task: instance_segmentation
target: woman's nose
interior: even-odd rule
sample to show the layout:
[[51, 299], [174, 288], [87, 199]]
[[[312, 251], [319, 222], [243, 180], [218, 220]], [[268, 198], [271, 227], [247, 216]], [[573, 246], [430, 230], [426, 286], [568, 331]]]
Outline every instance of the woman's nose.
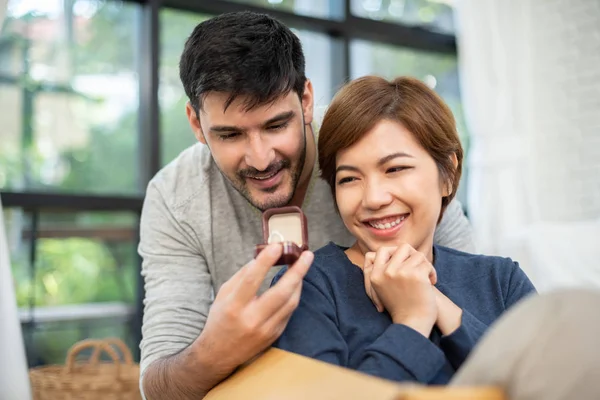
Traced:
[[388, 186], [379, 182], [372, 182], [366, 184], [365, 190], [363, 194], [363, 206], [366, 208], [375, 210], [383, 207], [390, 204], [393, 198]]

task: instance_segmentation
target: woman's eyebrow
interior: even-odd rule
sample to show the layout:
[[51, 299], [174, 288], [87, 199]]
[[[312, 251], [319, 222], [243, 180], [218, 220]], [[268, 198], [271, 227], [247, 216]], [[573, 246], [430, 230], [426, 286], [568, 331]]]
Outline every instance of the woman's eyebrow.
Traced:
[[376, 165], [381, 166], [392, 160], [396, 158], [400, 158], [405, 157], [410, 158], [414, 158], [413, 156], [407, 153], [403, 152], [397, 152], [386, 156], [380, 159]]
[[[410, 158], [414, 158], [413, 156], [407, 153], [403, 152], [397, 152], [389, 155], [385, 156], [378, 160], [377, 166], [381, 166], [385, 164], [394, 159], [403, 157]], [[335, 172], [336, 174], [341, 171], [360, 172], [360, 168], [350, 165], [341, 164], [337, 167]]]

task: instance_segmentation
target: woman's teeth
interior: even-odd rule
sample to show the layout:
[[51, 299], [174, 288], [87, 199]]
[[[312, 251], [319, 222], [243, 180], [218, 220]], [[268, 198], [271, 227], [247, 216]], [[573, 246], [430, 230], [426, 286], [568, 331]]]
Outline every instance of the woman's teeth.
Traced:
[[406, 217], [407, 216], [401, 216], [390, 222], [383, 223], [379, 223], [376, 221], [369, 221], [368, 224], [374, 228], [382, 230], [385, 229], [389, 229], [401, 223]]

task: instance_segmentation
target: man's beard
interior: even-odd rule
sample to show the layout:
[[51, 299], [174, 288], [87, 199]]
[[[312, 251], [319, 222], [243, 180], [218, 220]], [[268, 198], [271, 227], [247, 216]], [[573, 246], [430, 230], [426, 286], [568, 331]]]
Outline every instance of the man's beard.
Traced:
[[[247, 184], [247, 179], [258, 176], [267, 176], [274, 172], [280, 172], [286, 169], [290, 169], [293, 167], [292, 162], [288, 159], [281, 160], [271, 164], [264, 171], [259, 171], [254, 168], [248, 168], [238, 171], [234, 177], [229, 176], [222, 171], [221, 167], [217, 168], [224, 178], [228, 180], [235, 189], [250, 203], [255, 207], [262, 211], [272, 208], [282, 207], [288, 205], [294, 197], [305, 165], [307, 148], [306, 133], [306, 127], [303, 122], [303, 142], [302, 151], [298, 160], [298, 164], [291, 172], [291, 192], [287, 195], [280, 196], [278, 198], [262, 203], [253, 198]], [[271, 193], [277, 190], [280, 186], [275, 186], [269, 189]]]
[[[295, 195], [306, 161], [306, 130], [303, 124], [303, 139], [304, 141], [301, 154], [295, 167], [289, 159], [284, 159], [271, 164], [264, 171], [259, 171], [254, 168], [247, 168], [236, 173], [237, 182], [234, 186], [252, 205], [262, 211], [272, 208], [282, 207], [288, 205]], [[247, 180], [255, 177], [268, 176], [272, 174], [282, 172], [287, 169], [291, 171], [291, 189], [289, 193], [278, 196], [261, 203], [253, 197], [248, 187]], [[263, 193], [273, 193], [281, 187], [277, 185], [266, 190], [262, 190]]]

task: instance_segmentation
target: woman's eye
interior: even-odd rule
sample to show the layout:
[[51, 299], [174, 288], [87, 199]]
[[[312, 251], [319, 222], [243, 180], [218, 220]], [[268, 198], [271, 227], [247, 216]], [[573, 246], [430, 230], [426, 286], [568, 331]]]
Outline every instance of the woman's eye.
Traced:
[[355, 180], [355, 178], [353, 177], [343, 177], [345, 178], [341, 178], [338, 182], [338, 185], [342, 185], [342, 184], [351, 182]]
[[397, 166], [399, 167], [394, 167], [387, 169], [386, 173], [392, 173], [399, 172], [403, 170], [411, 168], [412, 167], [402, 166]]

